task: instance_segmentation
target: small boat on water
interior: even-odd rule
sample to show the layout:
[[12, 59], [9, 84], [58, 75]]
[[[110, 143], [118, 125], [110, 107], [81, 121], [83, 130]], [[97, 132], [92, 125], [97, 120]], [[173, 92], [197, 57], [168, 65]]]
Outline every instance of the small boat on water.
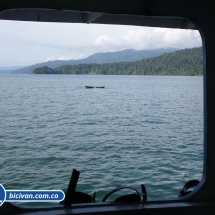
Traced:
[[85, 86], [85, 88], [105, 88], [105, 86]]

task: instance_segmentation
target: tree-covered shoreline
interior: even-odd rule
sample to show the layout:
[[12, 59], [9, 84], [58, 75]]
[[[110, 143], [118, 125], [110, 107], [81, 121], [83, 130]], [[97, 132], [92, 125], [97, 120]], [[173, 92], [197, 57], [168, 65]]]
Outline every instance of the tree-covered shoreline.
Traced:
[[185, 49], [177, 51], [170, 53], [165, 53], [157, 57], [147, 58], [139, 61], [129, 62], [110, 63], [98, 64], [93, 63], [91, 64], [66, 65], [61, 66], [54, 69], [47, 67], [43, 67], [37, 68], [32, 71], [33, 74], [69, 74], [84, 75], [88, 74], [103, 75], [158, 75], [181, 76], [199, 76], [203, 75], [203, 58], [202, 49], [200, 46], [199, 48]]

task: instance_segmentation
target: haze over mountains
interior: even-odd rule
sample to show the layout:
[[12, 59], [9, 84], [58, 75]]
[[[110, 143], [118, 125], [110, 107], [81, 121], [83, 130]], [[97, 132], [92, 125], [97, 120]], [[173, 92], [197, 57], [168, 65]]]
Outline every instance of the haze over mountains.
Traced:
[[0, 67], [0, 74], [3, 73], [10, 73], [15, 70], [23, 68], [24, 67], [18, 66], [10, 66], [8, 67]]
[[11, 73], [16, 74], [30, 74], [36, 68], [40, 67], [47, 66], [51, 68], [56, 68], [63, 65], [68, 65], [85, 64], [94, 63], [101, 64], [106, 63], [123, 62], [130, 62], [144, 59], [145, 58], [149, 58], [159, 56], [165, 53], [168, 53], [173, 52], [178, 50], [179, 49], [171, 48], [159, 48], [161, 49], [145, 50], [141, 50], [139, 51], [131, 49], [120, 51], [115, 52], [99, 53], [94, 54], [84, 59], [74, 60], [70, 60], [66, 61], [60, 60], [51, 61], [40, 63], [26, 67], [12, 71], [14, 72]]

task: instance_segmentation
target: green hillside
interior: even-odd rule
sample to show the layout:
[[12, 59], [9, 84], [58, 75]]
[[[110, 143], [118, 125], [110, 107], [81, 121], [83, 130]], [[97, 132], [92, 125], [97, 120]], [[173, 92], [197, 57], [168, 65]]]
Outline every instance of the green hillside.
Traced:
[[65, 65], [55, 68], [52, 73], [50, 72], [46, 73], [46, 68], [43, 69], [41, 68], [33, 70], [33, 74], [90, 74], [111, 75], [173, 75], [177, 76], [179, 75], [184, 76], [203, 75], [203, 61], [202, 48], [193, 48], [191, 49], [186, 49], [178, 51], [171, 53], [164, 53], [163, 55], [156, 57], [144, 59], [139, 61], [129, 62], [110, 63], [100, 64], [89, 64], [69, 65]]
[[35, 68], [32, 72], [34, 74], [60, 74], [60, 73], [46, 66], [42, 66], [44, 67]]
[[29, 66], [19, 69], [14, 70], [12, 73], [15, 74], [29, 74], [36, 68], [47, 66], [53, 69], [64, 65], [71, 65], [86, 64], [90, 64], [94, 63], [98, 64], [111, 63], [125, 61], [125, 62], [129, 62], [141, 60], [145, 58], [147, 58], [159, 56], [164, 53], [168, 53], [173, 52], [178, 50], [178, 49], [170, 47], [171, 48], [166, 47], [168, 48], [161, 48], [149, 50], [136, 50], [130, 49], [119, 51], [114, 52], [96, 53], [86, 58], [77, 60], [69, 60], [65, 61], [63, 60], [59, 60], [44, 62]]

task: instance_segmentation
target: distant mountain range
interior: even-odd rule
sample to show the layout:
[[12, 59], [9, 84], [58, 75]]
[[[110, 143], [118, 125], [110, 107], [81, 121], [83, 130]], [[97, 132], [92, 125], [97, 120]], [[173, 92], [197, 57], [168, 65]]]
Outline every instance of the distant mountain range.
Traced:
[[123, 62], [129, 62], [141, 60], [147, 58], [149, 58], [159, 56], [165, 53], [168, 53], [177, 51], [179, 49], [171, 48], [158, 48], [160, 49], [146, 50], [141, 50], [139, 51], [131, 49], [120, 51], [115, 52], [99, 53], [94, 54], [84, 59], [63, 61], [61, 60], [51, 61], [40, 63], [26, 67], [19, 69], [14, 70], [12, 73], [15, 74], [30, 74], [35, 68], [42, 67], [46, 66], [52, 68], [56, 68], [60, 66], [67, 65], [87, 64], [94, 63], [101, 64], [106, 63]]
[[22, 66], [11, 66], [9, 67], [0, 67], [0, 74], [3, 73], [8, 73], [8, 74], [15, 70], [23, 68]]
[[203, 76], [203, 60], [202, 47], [197, 47], [190, 49], [184, 49], [170, 53], [165, 53], [159, 56], [155, 57], [147, 58], [137, 61], [127, 62], [123, 61], [116, 63], [106, 63], [100, 64], [92, 63], [88, 64], [68, 65], [63, 65], [59, 67], [53, 69], [49, 67], [45, 66], [34, 69], [32, 73], [35, 74], [68, 74], [85, 75], [89, 74], [108, 75], [159, 75], [182, 76]]

